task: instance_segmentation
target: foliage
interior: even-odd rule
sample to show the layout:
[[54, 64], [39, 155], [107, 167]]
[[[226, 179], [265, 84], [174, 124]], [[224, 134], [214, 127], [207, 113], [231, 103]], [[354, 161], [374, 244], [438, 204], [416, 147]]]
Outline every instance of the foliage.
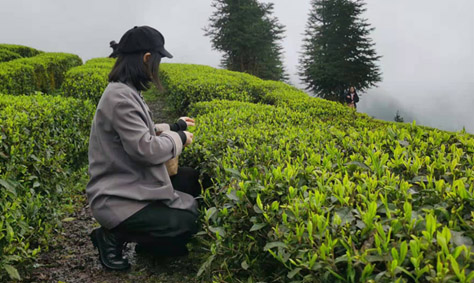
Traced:
[[0, 95], [0, 233], [0, 280], [6, 271], [13, 278], [17, 277], [16, 264], [26, 261], [47, 246], [52, 233], [60, 223], [62, 212], [71, 200], [69, 199], [72, 194], [71, 187], [76, 186], [73, 172], [82, 167], [87, 160], [87, 148], [90, 125], [95, 109], [91, 103], [71, 98], [38, 94], [29, 96]]
[[[307, 95], [300, 91], [281, 82], [265, 81], [250, 75], [242, 73], [220, 69], [216, 69], [208, 66], [201, 65], [179, 64], [165, 64], [160, 64], [160, 79], [167, 93], [173, 95], [168, 95], [167, 100], [174, 111], [183, 114], [187, 112], [191, 104], [202, 101], [209, 101], [215, 99], [222, 99], [257, 102], [261, 101], [268, 92], [269, 89], [282, 88], [288, 88], [299, 92], [306, 97]], [[71, 96], [84, 99], [89, 99], [97, 103], [108, 83], [108, 75], [116, 59], [104, 58], [95, 58], [86, 62], [86, 64], [71, 69], [66, 73], [66, 77], [61, 88], [64, 96]]]
[[165, 89], [168, 94], [168, 101], [171, 107], [180, 114], [185, 114], [190, 104], [201, 101], [209, 101], [215, 99], [239, 100], [244, 101], [257, 101], [259, 96], [263, 95], [263, 91], [257, 87], [262, 80], [249, 75], [225, 70], [221, 70], [206, 66], [181, 64], [160, 64], [160, 78]]
[[95, 58], [86, 62], [86, 64], [71, 69], [66, 73], [64, 82], [61, 88], [64, 96], [70, 96], [83, 99], [89, 99], [97, 104], [103, 92], [108, 84], [108, 75], [115, 63], [115, 59], [109, 58]]
[[210, 18], [210, 26], [205, 28], [206, 36], [210, 36], [213, 48], [224, 53], [224, 57], [222, 61], [222, 66], [230, 70], [244, 72], [251, 74], [264, 79], [281, 80], [286, 78], [282, 62], [282, 48], [279, 42], [283, 37], [284, 26], [278, 23], [278, 19], [271, 17], [273, 10], [273, 3], [260, 3], [256, 0], [214, 0], [212, 6], [216, 9]]
[[[188, 115], [196, 115], [195, 142], [180, 157], [181, 161], [213, 176], [214, 186], [203, 194], [202, 222], [205, 228], [199, 235], [209, 252], [199, 271], [201, 278], [221, 282], [233, 281], [358, 282], [471, 282], [474, 278], [473, 267], [474, 207], [474, 137], [464, 133], [451, 133], [409, 124], [402, 124], [378, 121], [335, 102], [310, 97], [303, 92], [281, 82], [267, 81], [245, 74], [202, 66], [179, 64], [161, 64], [160, 76], [167, 90], [165, 94], [175, 110]], [[4, 96], [0, 97], [0, 165], [1, 207], [0, 228], [1, 267], [15, 277], [14, 263], [35, 255], [46, 242], [60, 215], [59, 204], [65, 201], [63, 180], [85, 160], [90, 123], [94, 110], [94, 103], [68, 98], [44, 96]], [[67, 80], [87, 81], [68, 94], [97, 101], [106, 85], [106, 79], [113, 62], [108, 59], [92, 59], [75, 73], [71, 70]], [[87, 79], [87, 74], [100, 73], [95, 81]]]
[[0, 92], [12, 94], [31, 94], [38, 91], [51, 93], [58, 89], [64, 78], [64, 73], [69, 69], [75, 66], [82, 64], [82, 60], [76, 55], [64, 53], [42, 53], [36, 56], [28, 58], [22, 58], [14, 60], [8, 62], [0, 63]]
[[[473, 207], [474, 177], [474, 138], [464, 133], [450, 133], [414, 125], [378, 121], [337, 103], [310, 97], [303, 92], [279, 82], [265, 81], [203, 66], [181, 65], [172, 64], [161, 67], [169, 99], [189, 101], [183, 110], [192, 109], [188, 115], [196, 115], [197, 126], [193, 131], [196, 142], [182, 154], [181, 163], [197, 167], [213, 177], [215, 185], [204, 194], [205, 207], [202, 212], [204, 227], [201, 237], [210, 252], [198, 273], [205, 278], [217, 281], [242, 280], [256, 281], [361, 282], [372, 280], [376, 282], [408, 282], [455, 281], [468, 282], [472, 279], [474, 223]], [[215, 88], [201, 87], [211, 81], [226, 82], [226, 93], [247, 93], [243, 100], [267, 105], [236, 101], [239, 97], [232, 97], [232, 101], [221, 101]], [[214, 101], [195, 103], [201, 99]], [[217, 73], [222, 80], [214, 79]]]
[[12, 60], [22, 58], [22, 56], [17, 53], [14, 52], [9, 50], [3, 49], [0, 48], [0, 63], [3, 62], [11, 61]]
[[27, 46], [11, 44], [0, 44], [0, 50], [4, 50], [19, 54], [22, 57], [31, 57], [36, 56], [43, 52]]
[[453, 134], [436, 130], [425, 130], [413, 125], [402, 127], [392, 123], [372, 123], [369, 117], [344, 121], [332, 119], [333, 114], [309, 114], [310, 109], [297, 111], [282, 107], [260, 105], [231, 101], [214, 101], [196, 104], [192, 114], [197, 115], [198, 127], [194, 130], [195, 142], [185, 153], [183, 162], [197, 166], [214, 177], [215, 186], [204, 194], [206, 206], [203, 212], [205, 227], [205, 238], [212, 251], [206, 272], [224, 281], [236, 275], [242, 280], [248, 277], [254, 280], [277, 281], [334, 282], [338, 281], [359, 282], [370, 280], [377, 282], [416, 282], [451, 280], [466, 282], [472, 280], [474, 221], [473, 209], [474, 175], [474, 137], [462, 133]]
[[312, 5], [306, 29], [302, 55], [300, 59], [300, 74], [308, 89], [314, 92], [318, 97], [337, 101], [341, 99], [342, 94], [352, 86], [361, 91], [373, 86], [382, 79], [379, 68], [375, 63], [380, 57], [376, 55], [374, 44], [368, 35], [373, 29], [361, 16], [365, 11], [364, 2], [360, 0], [312, 0]]

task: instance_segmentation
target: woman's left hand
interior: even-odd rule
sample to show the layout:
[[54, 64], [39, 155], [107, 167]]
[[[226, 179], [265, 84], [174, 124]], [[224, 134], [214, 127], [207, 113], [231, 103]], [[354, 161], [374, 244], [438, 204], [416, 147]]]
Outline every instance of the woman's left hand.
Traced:
[[185, 121], [188, 127], [191, 126], [195, 126], [195, 120], [191, 118], [187, 117], [181, 117], [177, 120], [181, 120]]

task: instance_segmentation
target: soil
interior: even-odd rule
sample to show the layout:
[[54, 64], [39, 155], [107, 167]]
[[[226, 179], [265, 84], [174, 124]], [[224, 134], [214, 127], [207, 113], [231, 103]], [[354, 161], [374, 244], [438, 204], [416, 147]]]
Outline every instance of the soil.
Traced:
[[[56, 236], [48, 251], [42, 252], [28, 275], [22, 277], [25, 282], [66, 282], [70, 283], [81, 282], [182, 282], [198, 282], [196, 275], [201, 264], [200, 256], [204, 251], [197, 244], [189, 243], [190, 254], [184, 257], [166, 258], [158, 258], [148, 255], [137, 255], [134, 251], [135, 243], [129, 243], [124, 252], [132, 266], [130, 270], [123, 272], [115, 272], [106, 270], [99, 262], [97, 249], [93, 247], [89, 237], [90, 232], [100, 225], [93, 218], [84, 196], [78, 205], [76, 211], [64, 220], [62, 232]], [[174, 121], [173, 113], [167, 108], [162, 97], [153, 94], [145, 94], [145, 98], [154, 116], [154, 121], [157, 123]], [[86, 184], [78, 184], [84, 186]]]
[[41, 254], [29, 276], [22, 278], [26, 282], [66, 282], [70, 283], [81, 282], [175, 282], [197, 282], [196, 275], [199, 268], [199, 250], [194, 246], [190, 246], [190, 255], [185, 257], [167, 258], [158, 258], [147, 255], [137, 255], [134, 251], [135, 243], [128, 243], [124, 253], [132, 265], [131, 269], [125, 272], [115, 272], [106, 270], [99, 261], [97, 249], [93, 247], [89, 237], [90, 232], [98, 226], [92, 216], [89, 207], [85, 204], [67, 219], [72, 221], [64, 222], [63, 232], [56, 237], [55, 242], [50, 250]]

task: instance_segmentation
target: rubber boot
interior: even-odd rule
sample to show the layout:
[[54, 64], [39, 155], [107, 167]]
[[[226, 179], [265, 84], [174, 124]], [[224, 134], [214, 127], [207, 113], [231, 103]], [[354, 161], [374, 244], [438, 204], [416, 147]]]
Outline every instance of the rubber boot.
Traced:
[[122, 253], [124, 246], [124, 242], [119, 240], [117, 236], [106, 229], [101, 227], [93, 230], [90, 236], [94, 246], [98, 249], [99, 253], [99, 258], [102, 265], [108, 269], [113, 270], [125, 270], [130, 268], [130, 265], [127, 259], [123, 258]]

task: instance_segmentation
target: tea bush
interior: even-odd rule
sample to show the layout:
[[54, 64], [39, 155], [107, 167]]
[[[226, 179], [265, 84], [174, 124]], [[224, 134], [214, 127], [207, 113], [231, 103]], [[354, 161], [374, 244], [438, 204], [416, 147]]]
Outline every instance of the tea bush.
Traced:
[[38, 55], [43, 52], [27, 46], [11, 44], [0, 44], [0, 50], [7, 51], [9, 51], [20, 55], [20, 57], [32, 57]]
[[12, 60], [22, 58], [22, 56], [17, 53], [4, 49], [0, 49], [0, 63], [3, 62], [11, 61]]
[[107, 58], [96, 58], [88, 61], [83, 65], [71, 69], [66, 73], [66, 77], [61, 88], [64, 96], [70, 96], [83, 99], [89, 99], [97, 104], [108, 83], [108, 75], [115, 63], [115, 59]]
[[0, 279], [6, 270], [13, 278], [17, 277], [14, 265], [35, 256], [41, 249], [48, 246], [52, 232], [60, 223], [61, 212], [70, 200], [72, 192], [66, 187], [72, 174], [84, 165], [87, 160], [87, 150], [90, 125], [95, 109], [90, 102], [65, 97], [44, 95], [18, 96], [0, 94], [0, 232]]
[[181, 64], [160, 64], [160, 75], [164, 88], [169, 93], [168, 100], [171, 107], [180, 114], [184, 114], [189, 110], [189, 106], [196, 102], [205, 101], [209, 101], [215, 99], [221, 99], [257, 102], [265, 91], [259, 84], [263, 80], [247, 74], [217, 69], [208, 66]]
[[194, 130], [195, 142], [184, 154], [182, 161], [201, 168], [215, 178], [215, 187], [204, 194], [206, 208], [203, 212], [205, 227], [203, 234], [212, 252], [200, 272], [213, 274], [215, 280], [226, 281], [233, 277], [255, 281], [356, 282], [424, 282], [447, 281], [472, 282], [474, 221], [474, 139], [471, 135], [423, 129], [413, 125], [402, 127], [392, 123], [388, 124], [377, 123], [364, 116], [359, 119], [329, 119], [339, 111], [346, 113], [334, 104], [334, 112], [310, 113], [313, 109], [299, 104], [305, 110], [297, 111], [287, 108], [238, 102], [216, 101], [196, 104], [192, 114], [197, 115], [198, 127]]
[[[474, 212], [474, 137], [464, 133], [451, 133], [409, 124], [398, 124], [375, 120], [340, 104], [310, 97], [305, 93], [281, 82], [265, 81], [249, 75], [197, 65], [175, 64], [161, 64], [160, 73], [168, 101], [179, 114], [196, 115], [195, 142], [182, 155], [181, 162], [197, 167], [213, 177], [214, 186], [204, 193], [202, 216], [204, 229], [200, 234], [209, 251], [199, 271], [200, 278], [223, 282], [239, 280], [277, 282], [470, 282], [474, 280], [473, 264]], [[62, 88], [66, 96], [89, 99], [91, 103], [69, 98], [54, 98], [51, 109], [45, 106], [36, 112], [32, 110], [42, 98], [21, 98], [27, 112], [20, 107], [4, 112], [10, 98], [0, 99], [2, 139], [0, 143], [0, 159], [13, 160], [0, 168], [0, 185], [7, 189], [2, 191], [0, 231], [1, 265], [7, 267], [19, 260], [18, 254], [30, 256], [37, 252], [37, 246], [32, 244], [47, 238], [58, 216], [55, 207], [60, 197], [55, 186], [67, 171], [83, 161], [94, 107], [107, 84], [107, 76], [114, 63], [114, 59], [96, 58], [68, 71]], [[33, 82], [34, 67], [19, 63], [13, 70], [18, 78], [25, 77], [24, 82]], [[28, 239], [28, 225], [41, 230]], [[77, 136], [61, 135], [62, 131], [78, 130]], [[8, 126], [19, 135], [7, 135], [4, 129]], [[24, 58], [0, 64], [0, 79], [3, 66]], [[61, 120], [72, 120], [69, 128]], [[63, 156], [54, 154], [64, 147]], [[19, 158], [10, 158], [12, 150]], [[42, 115], [40, 122], [30, 123]], [[1, 80], [0, 84], [8, 84], [8, 80]]]
[[17, 59], [7, 62], [0, 63], [0, 93], [19, 94], [31, 94], [38, 91], [50, 93], [59, 88], [64, 78], [64, 73], [71, 68], [82, 64], [82, 60], [77, 55], [62, 53], [42, 53], [38, 55], [30, 58], [23, 58]]
[[[464, 133], [450, 133], [419, 126], [378, 121], [340, 104], [310, 97], [301, 91], [282, 83], [241, 77], [236, 73], [199, 66], [173, 64], [162, 66], [162, 77], [170, 100], [175, 100], [175, 110], [184, 111], [193, 106], [193, 115], [197, 115], [198, 127], [194, 130], [196, 142], [183, 154], [182, 163], [194, 165], [214, 177], [215, 187], [203, 195], [207, 207], [202, 213], [206, 231], [202, 232], [211, 252], [200, 271], [201, 275], [210, 274], [216, 282], [236, 279], [253, 281], [360, 282], [370, 281], [383, 282], [472, 281], [474, 222], [473, 206], [474, 176], [474, 138]], [[269, 105], [259, 105], [234, 101], [217, 101], [193, 104], [198, 101], [212, 100], [220, 97], [219, 89], [211, 84], [218, 75], [227, 81], [226, 92], [246, 93], [242, 100], [237, 96], [230, 99], [265, 103]]]

